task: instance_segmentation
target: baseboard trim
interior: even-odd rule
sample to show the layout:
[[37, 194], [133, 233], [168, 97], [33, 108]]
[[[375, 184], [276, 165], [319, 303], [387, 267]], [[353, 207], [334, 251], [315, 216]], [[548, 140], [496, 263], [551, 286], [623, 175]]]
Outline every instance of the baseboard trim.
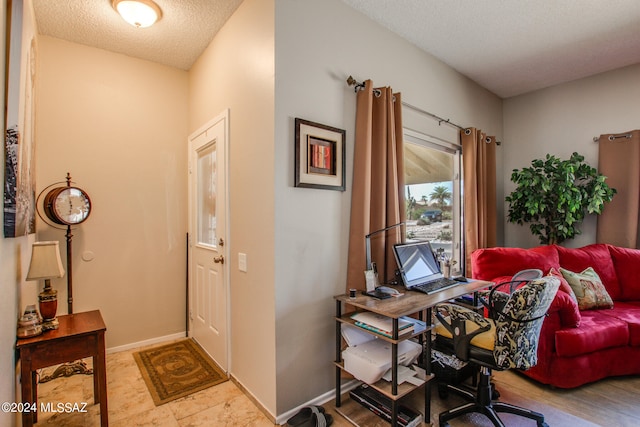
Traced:
[[[276, 423], [279, 425], [285, 425], [286, 421], [294, 415], [301, 409], [307, 406], [314, 405], [323, 405], [326, 403], [335, 399], [335, 388], [305, 403], [300, 405], [281, 415], [276, 418]], [[347, 393], [362, 383], [361, 381], [354, 379], [347, 382], [344, 382], [341, 386], [341, 394]]]
[[257, 408], [272, 422], [276, 425], [276, 419], [258, 399], [232, 374], [229, 375], [230, 380], [242, 391], [244, 395], [248, 397]]
[[165, 343], [174, 340], [183, 338], [187, 337], [186, 332], [180, 332], [175, 334], [159, 337], [154, 338], [147, 340], [136, 342], [115, 347], [111, 347], [106, 349], [106, 353], [109, 354], [138, 348], [161, 343]]

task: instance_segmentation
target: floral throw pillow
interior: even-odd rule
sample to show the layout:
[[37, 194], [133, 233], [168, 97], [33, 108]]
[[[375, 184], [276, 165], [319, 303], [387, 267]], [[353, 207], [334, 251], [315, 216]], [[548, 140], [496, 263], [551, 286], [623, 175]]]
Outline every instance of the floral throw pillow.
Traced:
[[577, 298], [573, 290], [569, 284], [560, 271], [554, 267], [552, 267], [547, 275], [557, 277], [560, 281], [560, 286], [559, 290], [560, 290], [568, 294], [573, 300], [577, 302]]
[[580, 273], [577, 273], [561, 268], [560, 271], [571, 287], [577, 299], [579, 310], [585, 310], [603, 308], [613, 308], [613, 302], [611, 298], [598, 275], [591, 266]]

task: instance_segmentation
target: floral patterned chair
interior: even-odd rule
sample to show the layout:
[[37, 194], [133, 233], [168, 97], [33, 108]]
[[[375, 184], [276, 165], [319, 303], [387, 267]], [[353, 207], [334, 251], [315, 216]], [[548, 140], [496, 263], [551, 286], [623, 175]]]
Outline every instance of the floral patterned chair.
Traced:
[[493, 401], [490, 379], [492, 370], [519, 369], [527, 370], [537, 363], [537, 354], [538, 340], [543, 320], [560, 285], [559, 279], [551, 275], [541, 278], [525, 282], [520, 281], [513, 290], [512, 282], [501, 283], [492, 288], [487, 297], [492, 319], [487, 319], [476, 312], [455, 304], [441, 304], [436, 307], [436, 315], [440, 322], [436, 329], [436, 348], [451, 352], [463, 361], [472, 363], [480, 367], [480, 376], [478, 386], [474, 393], [465, 388], [454, 385], [446, 385], [449, 389], [467, 398], [471, 402], [439, 414], [440, 426], [448, 426], [448, 421], [464, 414], [478, 412], [488, 417], [495, 426], [505, 426], [496, 413], [503, 412], [515, 414], [535, 420], [539, 427], [547, 426], [542, 414], [506, 403]]

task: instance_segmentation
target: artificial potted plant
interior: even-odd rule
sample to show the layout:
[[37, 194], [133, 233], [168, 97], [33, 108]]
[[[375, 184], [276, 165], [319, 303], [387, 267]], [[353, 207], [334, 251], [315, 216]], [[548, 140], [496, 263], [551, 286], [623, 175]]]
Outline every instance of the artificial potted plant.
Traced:
[[513, 170], [511, 179], [518, 187], [505, 199], [509, 204], [508, 221], [522, 225], [528, 223], [532, 234], [538, 237], [541, 244], [558, 244], [579, 234], [581, 224], [586, 214], [601, 214], [605, 203], [611, 201], [616, 191], [607, 185], [605, 176], [599, 174], [597, 170], [584, 162], [584, 156], [574, 152], [567, 161], [547, 154], [545, 159], [536, 159], [531, 162], [531, 167]]

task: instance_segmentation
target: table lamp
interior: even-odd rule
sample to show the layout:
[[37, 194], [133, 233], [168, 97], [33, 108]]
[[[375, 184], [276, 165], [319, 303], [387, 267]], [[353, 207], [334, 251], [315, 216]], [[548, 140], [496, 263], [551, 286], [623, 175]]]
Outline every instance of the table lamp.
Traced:
[[34, 242], [32, 249], [32, 253], [30, 265], [26, 280], [32, 280], [45, 279], [45, 284], [44, 289], [39, 295], [39, 307], [41, 315], [43, 319], [43, 330], [58, 329], [58, 321], [56, 317], [57, 307], [57, 291], [51, 288], [50, 279], [63, 277], [65, 273], [61, 260], [58, 241], [45, 241], [43, 242]]

